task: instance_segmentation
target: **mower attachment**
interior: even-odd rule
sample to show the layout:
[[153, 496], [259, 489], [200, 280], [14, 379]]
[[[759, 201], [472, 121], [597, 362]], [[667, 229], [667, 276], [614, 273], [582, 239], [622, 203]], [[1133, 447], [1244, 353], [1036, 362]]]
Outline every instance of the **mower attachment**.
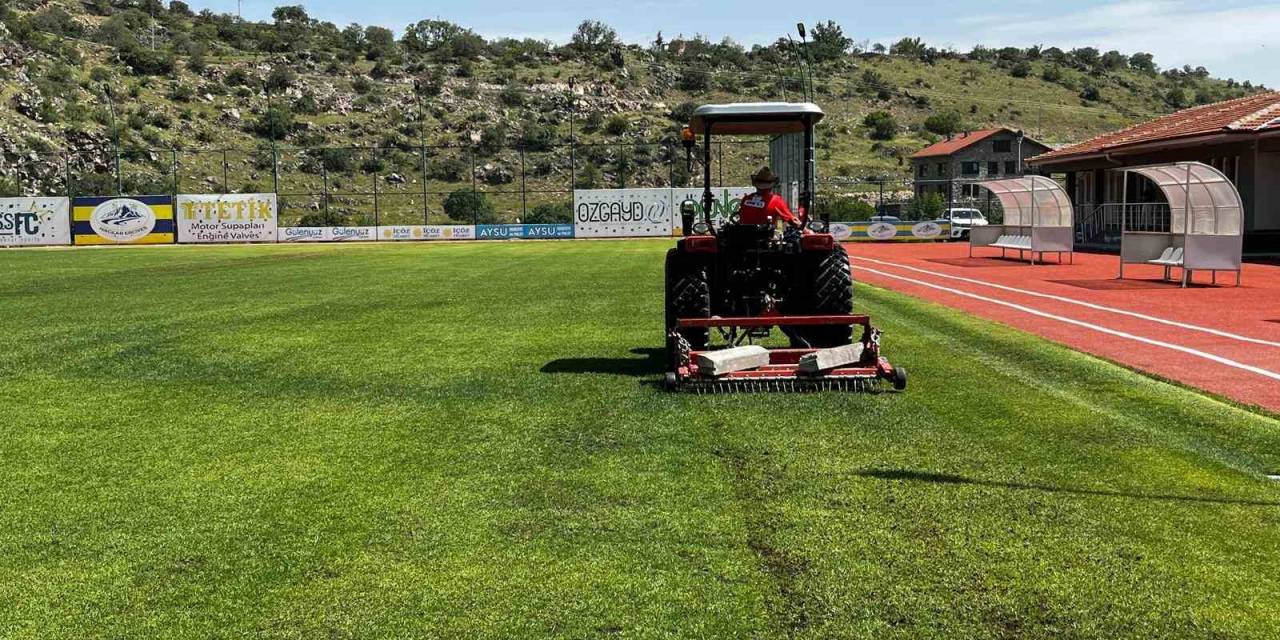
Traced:
[[[830, 390], [867, 391], [877, 389], [883, 381], [891, 382], [894, 389], [901, 390], [906, 386], [906, 370], [893, 366], [879, 354], [880, 332], [871, 326], [869, 317], [864, 315], [827, 315], [823, 316], [783, 316], [691, 318], [677, 319], [669, 336], [672, 369], [666, 375], [665, 385], [669, 390], [703, 393], [774, 391], [799, 392]], [[675, 328], [705, 328], [717, 330], [728, 342], [728, 348], [736, 348], [774, 327], [818, 326], [822, 325], [863, 326], [861, 337], [855, 344], [862, 348], [855, 361], [847, 362], [858, 349], [780, 348], [768, 349], [768, 363], [755, 367], [715, 374], [698, 364], [708, 361], [707, 355], [724, 349], [694, 350]], [[827, 369], [820, 368], [824, 362], [838, 363]]]

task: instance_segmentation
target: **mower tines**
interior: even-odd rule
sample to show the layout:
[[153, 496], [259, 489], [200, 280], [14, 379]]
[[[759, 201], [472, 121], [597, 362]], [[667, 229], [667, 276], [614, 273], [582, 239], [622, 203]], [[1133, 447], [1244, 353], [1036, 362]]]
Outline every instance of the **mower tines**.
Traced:
[[[906, 388], [907, 371], [893, 366], [879, 354], [880, 332], [872, 327], [867, 316], [843, 315], [839, 316], [785, 316], [677, 319], [669, 338], [672, 369], [666, 376], [667, 389], [697, 393], [851, 391], [874, 391], [888, 381], [897, 391]], [[708, 365], [725, 360], [714, 356], [742, 351], [750, 347], [734, 346], [740, 339], [749, 339], [755, 329], [771, 325], [793, 327], [841, 326], [862, 326], [861, 338], [853, 343], [859, 349], [847, 349], [848, 345], [824, 348], [811, 347], [766, 349], [755, 345], [753, 352], [768, 355], [747, 368], [731, 367], [718, 369]], [[721, 348], [694, 349], [679, 329], [713, 328], [726, 338], [729, 346]]]

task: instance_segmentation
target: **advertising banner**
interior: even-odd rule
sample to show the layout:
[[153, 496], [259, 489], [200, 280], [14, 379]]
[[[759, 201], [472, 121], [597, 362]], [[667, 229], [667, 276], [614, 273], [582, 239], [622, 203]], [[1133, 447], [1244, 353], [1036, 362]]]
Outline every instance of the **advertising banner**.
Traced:
[[363, 227], [279, 227], [277, 233], [278, 242], [324, 242], [347, 241], [373, 241], [377, 239], [377, 227], [367, 226]]
[[[721, 187], [713, 189], [714, 202], [711, 217], [714, 225], [718, 227], [728, 222], [732, 215], [736, 213], [743, 197], [756, 191], [751, 187]], [[671, 235], [678, 236], [682, 233], [679, 209], [682, 203], [686, 200], [695, 201], [697, 210], [696, 220], [701, 221], [703, 217], [703, 190], [698, 188], [678, 188], [671, 190], [673, 214], [672, 218]]]
[[[642, 189], [614, 189], [574, 190], [574, 237], [663, 237], [681, 234], [682, 223], [679, 211], [681, 204], [687, 199], [695, 201], [698, 221], [702, 220], [702, 205], [703, 191], [698, 188], [646, 188]], [[755, 191], [750, 187], [720, 187], [712, 190], [715, 200], [711, 216], [715, 225], [722, 225], [736, 211], [743, 196]]]
[[378, 239], [398, 241], [405, 240], [468, 240], [475, 239], [475, 227], [468, 225], [398, 225], [394, 226], [379, 226], [377, 235]]
[[673, 226], [672, 217], [679, 215], [673, 210], [671, 189], [667, 188], [651, 189], [610, 189], [574, 190], [574, 229], [576, 237], [664, 237], [670, 235]]
[[328, 241], [331, 237], [329, 227], [278, 227], [277, 240], [280, 242], [321, 242]]
[[274, 193], [252, 194], [179, 195], [176, 199], [178, 238], [180, 243], [208, 243], [275, 242], [277, 237], [277, 199]]
[[359, 227], [329, 227], [330, 241], [373, 241], [377, 239], [377, 227], [367, 226]]
[[565, 239], [575, 237], [575, 229], [573, 224], [505, 224], [501, 225], [476, 225], [475, 230], [476, 239], [484, 240], [535, 239]]
[[903, 241], [944, 240], [950, 237], [950, 221], [925, 221], [915, 222], [905, 221], [896, 223], [886, 222], [831, 222], [830, 231], [838, 241]]
[[36, 246], [67, 245], [71, 244], [70, 201], [66, 198], [0, 198], [0, 246]]
[[166, 244], [175, 242], [175, 226], [173, 200], [171, 196], [76, 197], [72, 203], [72, 233], [75, 245], [132, 244]]

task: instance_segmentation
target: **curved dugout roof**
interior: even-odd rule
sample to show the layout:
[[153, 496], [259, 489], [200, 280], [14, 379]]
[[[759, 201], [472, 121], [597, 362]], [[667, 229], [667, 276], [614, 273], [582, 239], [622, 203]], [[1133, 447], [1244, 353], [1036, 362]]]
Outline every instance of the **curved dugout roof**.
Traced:
[[1226, 176], [1211, 166], [1197, 162], [1179, 162], [1170, 164], [1133, 168], [1125, 170], [1146, 177], [1158, 186], [1164, 194], [1170, 206], [1170, 232], [1176, 234], [1203, 235], [1242, 235], [1242, 203], [1238, 191]]
[[998, 198], [1004, 211], [1004, 224], [1010, 226], [1056, 227], [1073, 227], [1073, 210], [1070, 198], [1057, 182], [1044, 176], [1029, 175], [1022, 177], [978, 182], [978, 186], [985, 188]]

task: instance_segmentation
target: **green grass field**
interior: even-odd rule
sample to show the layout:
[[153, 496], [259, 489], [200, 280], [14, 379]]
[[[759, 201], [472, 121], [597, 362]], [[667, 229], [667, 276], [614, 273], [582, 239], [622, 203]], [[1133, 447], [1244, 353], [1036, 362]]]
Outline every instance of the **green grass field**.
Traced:
[[913, 373], [906, 394], [672, 396], [658, 389], [663, 241], [122, 249], [0, 252], [0, 315], [6, 334], [0, 354], [0, 638], [399, 638], [422, 637], [1182, 638], [1273, 637], [1280, 621], [1280, 485], [1264, 476], [1280, 468], [1280, 422], [1015, 332], [881, 290], [859, 286], [856, 303], [886, 329], [886, 354]]

